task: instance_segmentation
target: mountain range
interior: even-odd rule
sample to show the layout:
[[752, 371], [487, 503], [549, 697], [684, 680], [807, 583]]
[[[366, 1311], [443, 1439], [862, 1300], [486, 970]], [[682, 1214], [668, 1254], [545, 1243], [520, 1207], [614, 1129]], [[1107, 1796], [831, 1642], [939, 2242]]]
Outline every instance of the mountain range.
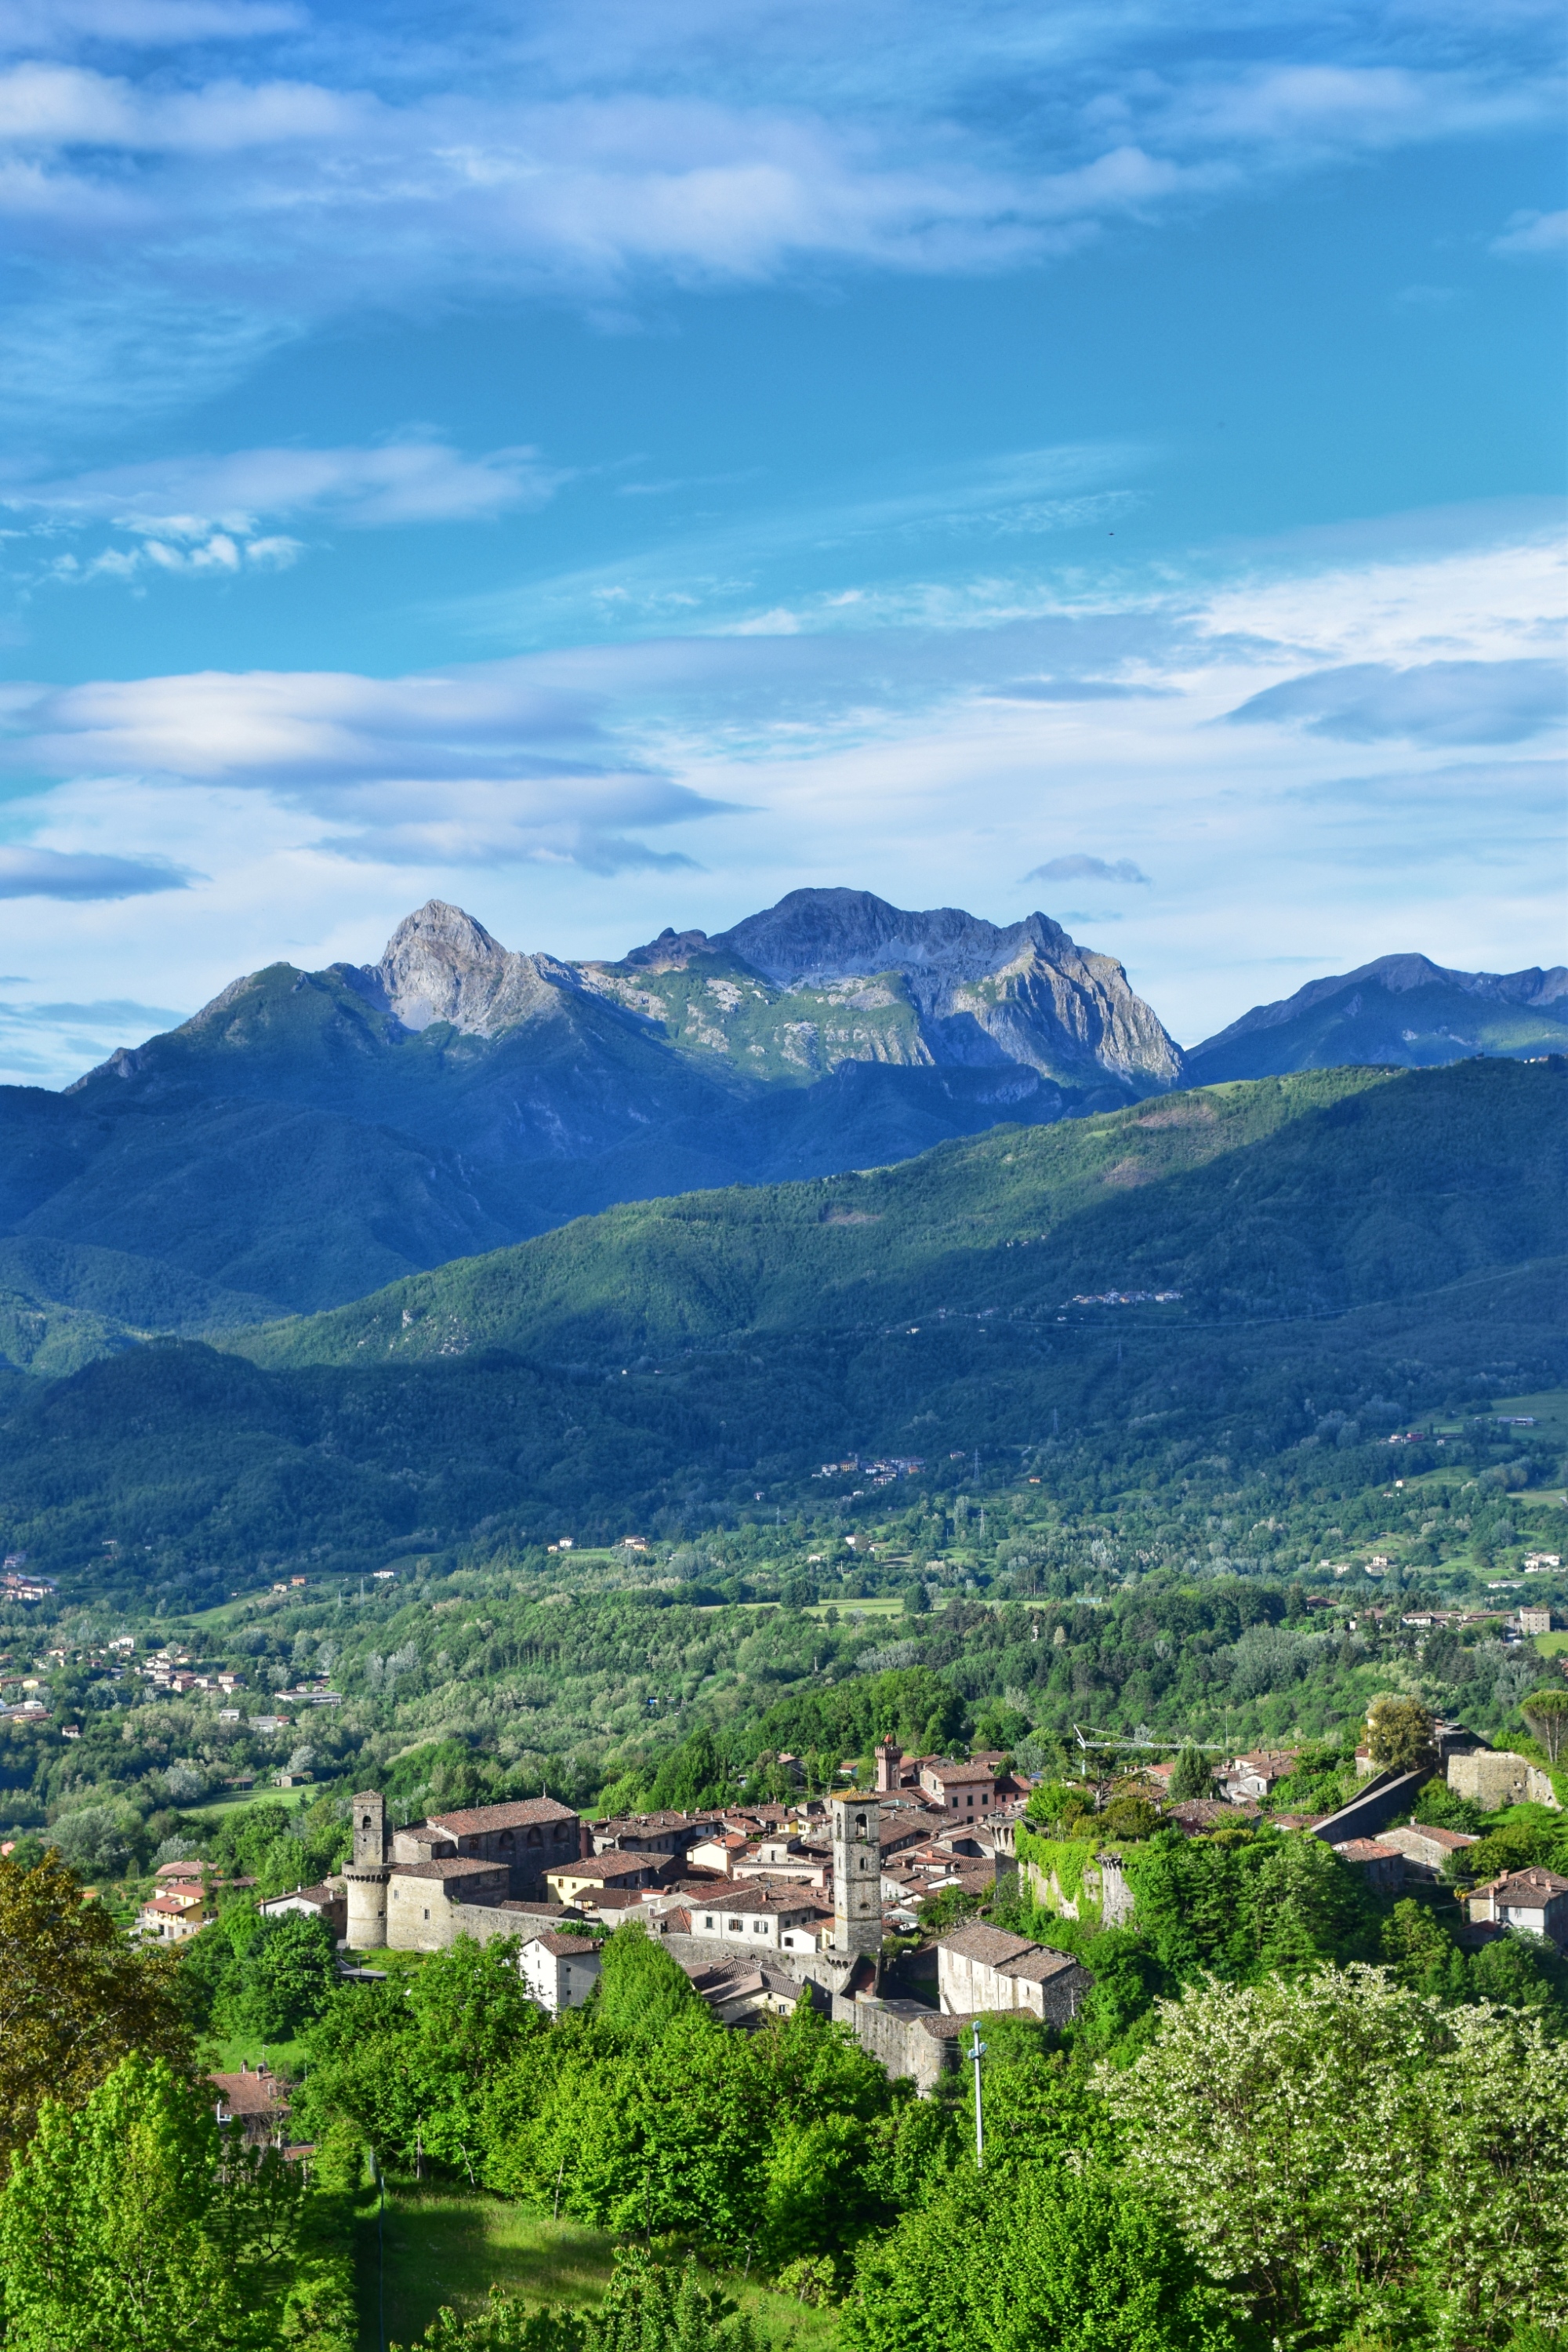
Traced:
[[[1226, 1471], [1276, 1458], [1283, 1507], [1302, 1443], [1361, 1444], [1411, 1426], [1411, 1416], [1563, 1382], [1567, 1064], [1478, 1060], [1430, 1071], [1331, 1070], [1147, 1097], [1110, 1113], [953, 1139], [896, 1167], [624, 1204], [508, 1248], [412, 1276], [353, 1305], [208, 1343], [170, 1339], [98, 1360], [52, 1383], [12, 1374], [0, 1389], [0, 1485], [6, 1541], [50, 1573], [195, 1605], [283, 1572], [350, 1573], [432, 1550], [452, 1565], [548, 1539], [698, 1530], [758, 1507], [792, 1512], [823, 1461], [920, 1456], [929, 1481], [965, 1479], [972, 1451], [1051, 1479], [1060, 1463], [1091, 1464], [1107, 1494], [1174, 1479], [1198, 1455]], [[1381, 1449], [1355, 1472], [1358, 1485], [1388, 1474]]]
[[1101, 1115], [1184, 1086], [1348, 1062], [1432, 1063], [1481, 1051], [1528, 1056], [1568, 1043], [1568, 971], [1496, 976], [1449, 972], [1417, 957], [1389, 958], [1262, 1008], [1184, 1055], [1113, 959], [1082, 948], [1043, 913], [1001, 927], [953, 908], [909, 913], [863, 891], [803, 889], [716, 936], [669, 930], [616, 961], [574, 962], [507, 950], [464, 911], [434, 900], [401, 924], [378, 963], [306, 972], [281, 962], [235, 981], [190, 1021], [110, 1060], [64, 1092], [0, 1088], [0, 1353], [11, 1365], [53, 1375], [153, 1330], [216, 1333], [334, 1306], [421, 1270], [489, 1253], [617, 1203], [825, 1175], [907, 1160], [954, 1138]]

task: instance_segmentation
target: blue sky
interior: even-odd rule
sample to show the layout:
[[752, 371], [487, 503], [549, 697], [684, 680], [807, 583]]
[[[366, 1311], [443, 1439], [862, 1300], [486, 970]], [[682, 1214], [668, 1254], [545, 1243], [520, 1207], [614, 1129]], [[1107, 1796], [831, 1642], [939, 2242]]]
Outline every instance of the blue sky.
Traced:
[[0, 1077], [57, 1085], [268, 960], [371, 959], [399, 916], [431, 894], [458, 900], [510, 945], [616, 954], [668, 923], [719, 928], [799, 885], [843, 883], [1010, 920], [1036, 904], [1110, 953], [1187, 1043], [1312, 976], [1399, 949], [1489, 970], [1563, 960], [1563, 100], [1558, 11], [1542, 5], [962, 5], [662, 0], [617, 6], [312, 8], [287, 0], [0, 0]]

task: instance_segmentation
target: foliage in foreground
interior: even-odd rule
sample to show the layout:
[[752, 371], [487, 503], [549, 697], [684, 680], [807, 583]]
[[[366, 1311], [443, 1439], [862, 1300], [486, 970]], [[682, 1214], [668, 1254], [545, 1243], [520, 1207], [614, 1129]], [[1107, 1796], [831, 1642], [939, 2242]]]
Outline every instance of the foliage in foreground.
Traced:
[[80, 1885], [56, 1856], [47, 1856], [29, 1871], [0, 1857], [0, 2181], [16, 2153], [30, 2138], [46, 2098], [76, 2105], [133, 2050], [182, 2063], [188, 2058], [188, 2040], [175, 1993], [173, 1963], [167, 1955], [132, 1952], [102, 1906], [84, 1898]]
[[17, 2159], [0, 2203], [0, 2263], [7, 2352], [163, 2352], [184, 2344], [209, 2352], [272, 2352], [279, 2344], [337, 2352], [353, 2341], [353, 2314], [344, 2279], [316, 2242], [317, 2202], [299, 2169], [277, 2153], [225, 2144], [205, 2091], [178, 2075], [166, 2059], [125, 2059], [77, 2108], [46, 2100], [32, 2141]]
[[641, 2249], [621, 2249], [604, 2304], [592, 2314], [541, 2309], [531, 2311], [499, 2289], [493, 2290], [488, 2310], [466, 2321], [445, 2306], [419, 2341], [430, 2352], [763, 2352], [752, 2323], [716, 2288], [701, 2281], [689, 2259], [678, 2269], [650, 2259]]

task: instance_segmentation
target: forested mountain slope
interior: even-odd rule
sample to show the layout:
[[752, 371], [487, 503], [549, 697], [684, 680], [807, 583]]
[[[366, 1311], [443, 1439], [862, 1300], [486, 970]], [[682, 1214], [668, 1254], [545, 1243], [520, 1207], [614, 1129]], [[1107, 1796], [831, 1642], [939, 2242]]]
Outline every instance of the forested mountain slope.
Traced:
[[1079, 1297], [1110, 1291], [1180, 1294], [1137, 1303], [1139, 1320], [1208, 1322], [1321, 1315], [1427, 1292], [1479, 1269], [1514, 1265], [1560, 1250], [1568, 1196], [1568, 1061], [1534, 1065], [1476, 1062], [1420, 1074], [1348, 1069], [1181, 1093], [1124, 1111], [1038, 1129], [1003, 1129], [893, 1167], [800, 1185], [738, 1189], [619, 1208], [509, 1251], [455, 1264], [334, 1312], [237, 1339], [258, 1361], [294, 1364], [445, 1358], [484, 1346], [589, 1358], [764, 1333], [976, 1315], [1053, 1320]]
[[[1441, 1403], [1559, 1385], [1568, 1373], [1563, 1257], [1566, 1065], [1472, 1064], [1426, 1074], [1330, 1073], [1216, 1090], [1042, 1131], [1016, 1129], [870, 1175], [626, 1208], [325, 1316], [231, 1337], [226, 1350], [174, 1341], [137, 1349], [47, 1386], [15, 1379], [0, 1440], [7, 1537], [49, 1571], [100, 1575], [110, 1543], [121, 1575], [181, 1592], [224, 1591], [286, 1559], [355, 1570], [401, 1551], [621, 1532], [639, 1521], [674, 1532], [795, 1500], [821, 1462], [858, 1453], [1019, 1459], [1059, 1436], [1111, 1481], [1166, 1481], [1194, 1452], [1260, 1461], [1312, 1435], [1327, 1416], [1367, 1443]], [[1182, 1297], [1108, 1303], [1089, 1295], [1163, 1290]]]
[[1186, 1072], [1194, 1082], [1242, 1079], [1354, 1062], [1424, 1068], [1478, 1055], [1527, 1057], [1568, 1050], [1568, 967], [1534, 968], [1505, 975], [1449, 970], [1416, 954], [1384, 956], [1347, 974], [1311, 981], [1288, 1000], [1255, 1007], [1228, 1027], [1188, 1051]]

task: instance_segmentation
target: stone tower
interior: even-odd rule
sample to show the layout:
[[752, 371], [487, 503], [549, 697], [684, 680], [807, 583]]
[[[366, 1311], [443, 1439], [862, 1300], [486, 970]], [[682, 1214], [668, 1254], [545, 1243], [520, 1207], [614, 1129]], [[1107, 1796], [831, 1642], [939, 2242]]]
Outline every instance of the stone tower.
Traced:
[[897, 1793], [901, 1786], [902, 1751], [890, 1733], [875, 1747], [876, 1784], [878, 1794]]
[[835, 1915], [833, 1949], [835, 1955], [877, 1955], [882, 1943], [881, 1866], [879, 1806], [875, 1795], [835, 1795], [831, 1800]]
[[390, 1869], [386, 1851], [384, 1799], [376, 1792], [356, 1794], [353, 1799], [353, 1857], [341, 1871], [346, 1885], [346, 1944], [353, 1949], [367, 1950], [384, 1948], [387, 1940], [387, 1890]]

